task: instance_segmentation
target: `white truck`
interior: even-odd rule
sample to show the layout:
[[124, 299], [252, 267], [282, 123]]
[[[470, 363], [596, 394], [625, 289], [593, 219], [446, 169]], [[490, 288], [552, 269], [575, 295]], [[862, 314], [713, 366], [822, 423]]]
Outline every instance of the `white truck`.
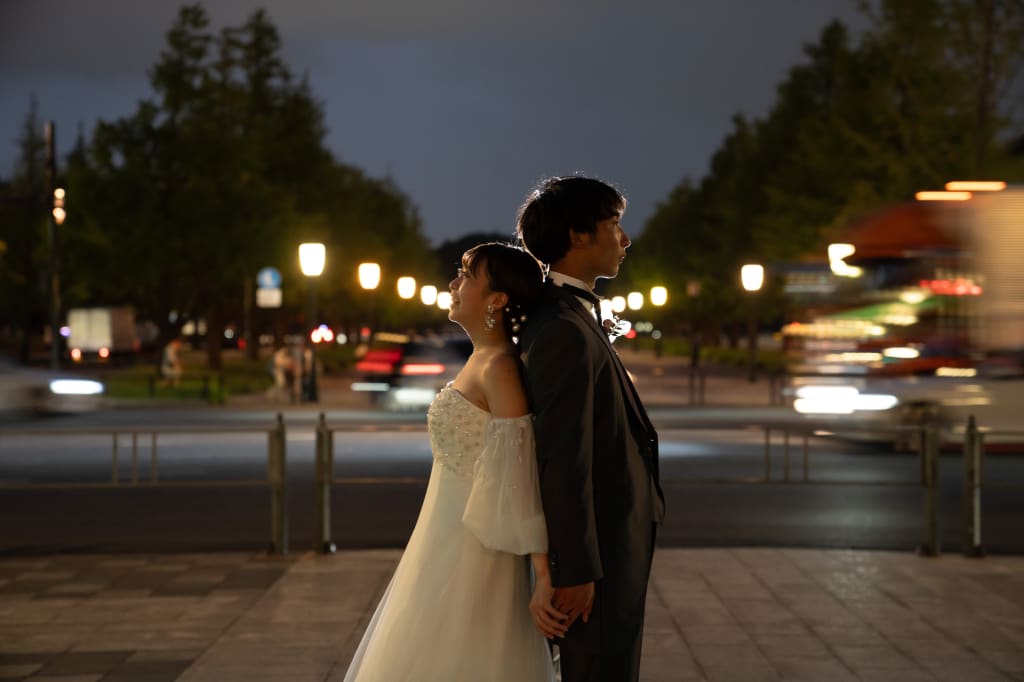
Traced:
[[93, 359], [105, 360], [113, 356], [132, 353], [138, 350], [139, 346], [136, 330], [134, 310], [129, 306], [116, 306], [112, 307], [74, 308], [68, 311], [68, 325], [70, 332], [68, 339], [69, 356], [76, 362]]

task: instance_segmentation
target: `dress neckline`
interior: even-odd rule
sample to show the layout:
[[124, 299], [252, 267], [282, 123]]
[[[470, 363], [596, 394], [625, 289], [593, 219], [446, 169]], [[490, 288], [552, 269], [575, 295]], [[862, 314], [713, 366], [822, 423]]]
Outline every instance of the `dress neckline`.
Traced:
[[472, 401], [454, 386], [453, 381], [449, 381], [445, 388], [449, 389], [463, 401], [482, 413], [491, 416], [491, 413], [487, 410], [481, 407]]

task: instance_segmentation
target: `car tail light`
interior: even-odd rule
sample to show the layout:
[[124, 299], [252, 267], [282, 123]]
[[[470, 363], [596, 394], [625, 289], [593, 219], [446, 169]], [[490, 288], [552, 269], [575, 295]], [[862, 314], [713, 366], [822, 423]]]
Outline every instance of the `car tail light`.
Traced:
[[433, 375], [442, 374], [445, 370], [445, 365], [438, 363], [407, 363], [401, 367], [401, 374], [406, 375]]
[[393, 372], [396, 364], [400, 361], [402, 354], [400, 350], [371, 350], [366, 353], [362, 360], [356, 363], [356, 370], [364, 373], [381, 374], [389, 374]]

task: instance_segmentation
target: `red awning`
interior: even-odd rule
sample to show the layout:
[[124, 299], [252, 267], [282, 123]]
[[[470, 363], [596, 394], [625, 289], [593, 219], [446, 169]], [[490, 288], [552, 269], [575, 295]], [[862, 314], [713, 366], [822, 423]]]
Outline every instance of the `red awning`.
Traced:
[[960, 245], [949, 226], [964, 207], [959, 204], [914, 201], [879, 211], [852, 223], [837, 241], [854, 244], [856, 252], [845, 261], [852, 263], [862, 260], [916, 257], [928, 253], [949, 253], [959, 251]]

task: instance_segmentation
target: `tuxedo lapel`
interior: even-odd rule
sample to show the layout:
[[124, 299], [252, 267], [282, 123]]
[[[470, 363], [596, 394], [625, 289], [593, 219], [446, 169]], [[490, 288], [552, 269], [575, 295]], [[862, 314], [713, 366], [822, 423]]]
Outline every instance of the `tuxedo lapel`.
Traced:
[[549, 283], [554, 294], [566, 301], [572, 311], [583, 319], [593, 332], [599, 336], [616, 370], [621, 385], [632, 412], [637, 418], [642, 429], [648, 434], [653, 434], [654, 430], [645, 411], [634, 386], [626, 370], [606, 333], [594, 317], [583, 305], [575, 295], [559, 286]]

